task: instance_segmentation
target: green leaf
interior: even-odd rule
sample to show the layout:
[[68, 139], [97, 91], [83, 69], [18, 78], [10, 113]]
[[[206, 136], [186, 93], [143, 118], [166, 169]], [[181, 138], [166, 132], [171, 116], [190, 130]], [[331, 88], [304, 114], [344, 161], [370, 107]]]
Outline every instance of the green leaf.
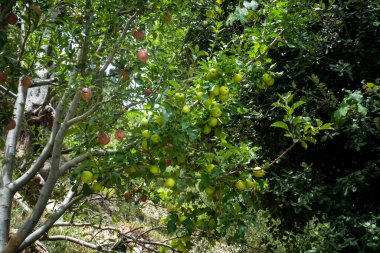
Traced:
[[289, 128], [287, 124], [281, 121], [278, 121], [273, 123], [269, 126], [274, 127], [276, 127], [285, 129], [285, 130], [289, 131]]
[[360, 104], [358, 104], [358, 108], [357, 110], [363, 118], [364, 117], [367, 115], [367, 108], [365, 107]]
[[305, 142], [301, 140], [300, 142], [302, 147], [306, 150], [308, 148], [308, 144]]
[[299, 107], [306, 103], [305, 101], [298, 101], [294, 103], [294, 104], [290, 107], [294, 110]]

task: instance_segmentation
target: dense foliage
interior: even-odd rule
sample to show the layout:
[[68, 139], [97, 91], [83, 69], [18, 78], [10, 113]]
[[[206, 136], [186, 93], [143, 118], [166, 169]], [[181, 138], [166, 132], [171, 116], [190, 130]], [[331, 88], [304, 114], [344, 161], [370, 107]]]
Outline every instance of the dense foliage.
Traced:
[[[100, 250], [125, 251], [131, 244], [154, 248], [161, 251], [169, 249], [184, 252], [194, 247], [201, 237], [212, 243], [221, 240], [229, 244], [238, 244], [243, 252], [258, 250], [273, 252], [376, 252], [380, 250], [379, 203], [378, 199], [380, 119], [379, 103], [380, 37], [380, 4], [376, 1], [162, 1], [104, 1], [48, 1], [38, 4], [31, 1], [13, 1], [1, 3], [0, 55], [1, 115], [2, 130], [9, 137], [0, 140], [0, 146], [4, 148], [0, 202], [6, 207], [7, 191], [20, 193], [27, 204], [35, 207], [30, 217], [13, 238], [0, 247], [5, 252], [22, 249], [34, 242], [31, 238], [42, 239], [50, 220], [58, 219], [59, 209], [45, 211], [46, 220], [37, 225], [48, 202], [63, 202], [62, 207], [72, 214], [66, 221], [74, 222], [76, 217], [91, 217], [91, 223], [101, 228], [104, 212], [112, 217], [107, 223], [117, 224], [128, 216], [122, 201], [142, 206], [148, 203], [165, 210], [159, 222], [165, 225], [167, 234], [176, 235], [170, 244], [152, 244], [120, 232], [121, 243], [113, 245], [95, 245]], [[32, 78], [33, 89], [48, 84], [47, 95], [41, 103], [32, 105], [23, 113], [16, 109], [24, 106], [19, 100], [28, 89], [27, 78]], [[12, 136], [16, 136], [23, 151], [14, 157], [9, 153]], [[8, 13], [17, 13], [19, 19], [13, 24]], [[34, 183], [40, 184], [40, 180], [47, 183], [39, 188]], [[8, 125], [13, 116], [16, 126]]]

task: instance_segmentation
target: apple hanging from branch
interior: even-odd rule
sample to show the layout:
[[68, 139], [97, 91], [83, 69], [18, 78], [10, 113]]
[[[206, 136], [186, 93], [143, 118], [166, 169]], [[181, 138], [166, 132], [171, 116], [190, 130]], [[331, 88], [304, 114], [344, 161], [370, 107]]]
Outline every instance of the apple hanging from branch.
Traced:
[[18, 21], [18, 16], [16, 14], [12, 13], [8, 13], [7, 15], [6, 13], [5, 19], [6, 23], [12, 25], [16, 25]]
[[148, 60], [149, 56], [148, 51], [145, 49], [138, 49], [137, 53], [137, 57], [140, 62], [146, 62]]
[[143, 31], [140, 27], [139, 27], [135, 29], [134, 33], [134, 37], [136, 40], [140, 40], [144, 39], [145, 35]]
[[89, 88], [83, 88], [81, 91], [81, 96], [83, 100], [87, 101], [91, 100], [92, 96], [92, 90]]
[[110, 138], [108, 134], [103, 132], [100, 132], [98, 135], [98, 143], [101, 145], [106, 145], [110, 142]]

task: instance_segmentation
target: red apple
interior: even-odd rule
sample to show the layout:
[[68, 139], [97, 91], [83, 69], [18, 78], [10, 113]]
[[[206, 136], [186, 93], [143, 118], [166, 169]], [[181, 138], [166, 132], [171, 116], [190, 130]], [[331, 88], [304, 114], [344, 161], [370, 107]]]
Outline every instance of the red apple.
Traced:
[[106, 145], [110, 142], [110, 138], [107, 133], [100, 132], [98, 135], [98, 143], [101, 145]]
[[16, 123], [14, 119], [10, 119], [6, 126], [3, 128], [7, 131], [14, 129], [16, 127]]
[[172, 160], [168, 158], [164, 158], [164, 163], [166, 167], [170, 166], [172, 164]]
[[2, 83], [6, 82], [7, 76], [4, 72], [0, 71], [0, 83]]
[[88, 101], [92, 98], [92, 92], [90, 88], [83, 88], [81, 91], [81, 96], [83, 100]]
[[129, 74], [126, 70], [122, 69], [121, 71], [120, 69], [120, 74], [126, 82], [127, 81], [130, 79], [130, 75]]
[[139, 26], [134, 32], [134, 36], [136, 40], [140, 40], [144, 39], [145, 35], [141, 28]]
[[153, 92], [151, 89], [147, 88], [144, 89], [145, 96], [150, 96]]
[[114, 135], [116, 139], [120, 141], [121, 140], [125, 138], [125, 133], [122, 129], [118, 129], [118, 131], [117, 129]]
[[146, 62], [148, 60], [149, 56], [148, 51], [145, 49], [138, 49], [137, 54], [138, 60], [141, 62]]
[[40, 184], [41, 180], [41, 177], [39, 175], [35, 175], [34, 177], [34, 181], [36, 184]]
[[23, 87], [28, 88], [32, 86], [32, 78], [28, 76], [27, 76], [23, 78], [21, 82], [21, 83]]
[[7, 15], [6, 13], [5, 20], [6, 22], [11, 25], [15, 25], [18, 21], [18, 16], [16, 14], [12, 13], [8, 13]]

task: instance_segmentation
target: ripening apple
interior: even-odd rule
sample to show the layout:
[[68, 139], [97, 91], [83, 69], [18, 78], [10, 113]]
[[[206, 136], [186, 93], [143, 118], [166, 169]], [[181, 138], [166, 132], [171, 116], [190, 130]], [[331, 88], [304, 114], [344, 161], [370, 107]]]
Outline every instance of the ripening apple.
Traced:
[[138, 49], [137, 53], [137, 57], [140, 62], [146, 62], [148, 60], [149, 56], [148, 51], [145, 49]]
[[219, 86], [216, 85], [216, 87], [215, 85], [211, 91], [211, 95], [214, 96], [218, 96], [220, 92], [220, 90]]
[[0, 83], [2, 83], [6, 82], [7, 76], [7, 74], [1, 71], [0, 72]]
[[235, 187], [239, 190], [241, 191], [245, 190], [246, 186], [244, 182], [245, 181], [239, 180], [235, 183]]
[[31, 6], [30, 8], [32, 11], [32, 17], [34, 18], [38, 18], [36, 17], [41, 16], [42, 12], [41, 7], [39, 6]]
[[147, 97], [151, 95], [153, 92], [151, 89], [147, 88], [144, 89], [145, 96], [147, 96]]
[[211, 106], [213, 102], [213, 100], [211, 97], [209, 98], [204, 102], [204, 106], [207, 108]]
[[151, 137], [151, 133], [150, 130], [145, 129], [145, 130], [142, 131], [142, 136], [145, 138], [150, 138]]
[[83, 100], [87, 101], [91, 100], [92, 96], [92, 90], [89, 88], [83, 88], [81, 91], [81, 96]]
[[41, 176], [39, 175], [35, 175], [33, 179], [34, 183], [38, 184], [36, 185], [40, 184], [41, 180]]
[[175, 183], [175, 180], [172, 178], [168, 178], [167, 180], [166, 178], [165, 185], [167, 188], [171, 188], [174, 187]]
[[206, 168], [206, 171], [210, 174], [212, 174], [213, 170], [215, 166], [214, 164], [208, 164]]
[[210, 117], [208, 121], [209, 122], [207, 122], [210, 127], [214, 127], [217, 126], [218, 122], [217, 118], [213, 117]]
[[163, 15], [162, 19], [162, 23], [167, 24], [171, 22], [172, 20], [172, 14], [168, 12], [167, 12]]
[[136, 40], [140, 40], [144, 39], [145, 35], [143, 31], [140, 27], [139, 27], [135, 29], [134, 33], [134, 37]]
[[11, 24], [9, 25], [13, 25], [17, 24], [18, 20], [18, 16], [16, 14], [12, 13], [8, 13], [7, 15], [6, 13], [5, 19], [6, 23]]
[[229, 88], [226, 86], [221, 86], [219, 90], [219, 94], [222, 95], [228, 95], [229, 93]]
[[32, 78], [28, 76], [27, 76], [23, 78], [21, 82], [22, 86], [26, 88], [30, 88], [32, 85]]
[[155, 134], [151, 135], [150, 140], [153, 142], [151, 143], [155, 143], [156, 144], [160, 142], [160, 136], [158, 134]]
[[213, 195], [215, 191], [215, 188], [213, 187], [206, 187], [205, 189], [205, 193], [209, 196]]
[[187, 114], [189, 113], [191, 109], [190, 106], [186, 105], [184, 107], [183, 105], [182, 112], [182, 113]]
[[172, 164], [172, 160], [168, 158], [164, 158], [164, 163], [166, 167], [170, 166]]
[[121, 129], [119, 129], [115, 131], [114, 135], [116, 139], [120, 141], [124, 139], [125, 137], [125, 132]]
[[222, 114], [222, 112], [220, 108], [219, 107], [215, 107], [211, 109], [210, 112], [212, 116], [212, 117], [217, 118], [219, 118]]
[[110, 142], [110, 138], [108, 134], [103, 132], [100, 132], [98, 135], [98, 143], [101, 145], [106, 145]]
[[260, 167], [255, 167], [253, 170], [253, 175], [258, 178], [260, 178], [264, 176], [265, 175], [265, 171]]
[[150, 168], [150, 172], [155, 175], [159, 174], [160, 170], [158, 166], [156, 165], [152, 165]]
[[7, 131], [14, 129], [16, 126], [16, 122], [13, 118], [11, 119], [10, 119], [8, 123], [5, 125], [4, 129]]
[[83, 183], [91, 183], [93, 180], [93, 175], [91, 171], [83, 171], [81, 174], [81, 179]]
[[125, 81], [128, 81], [130, 78], [130, 76], [127, 70], [122, 69], [121, 71], [120, 69], [120, 74]]
[[212, 133], [211, 132], [212, 128], [208, 125], [206, 124], [203, 129], [203, 133], [206, 134]]
[[232, 79], [232, 82], [235, 83], [239, 83], [241, 82], [243, 78], [243, 74], [239, 73], [238, 73], [234, 75]]

